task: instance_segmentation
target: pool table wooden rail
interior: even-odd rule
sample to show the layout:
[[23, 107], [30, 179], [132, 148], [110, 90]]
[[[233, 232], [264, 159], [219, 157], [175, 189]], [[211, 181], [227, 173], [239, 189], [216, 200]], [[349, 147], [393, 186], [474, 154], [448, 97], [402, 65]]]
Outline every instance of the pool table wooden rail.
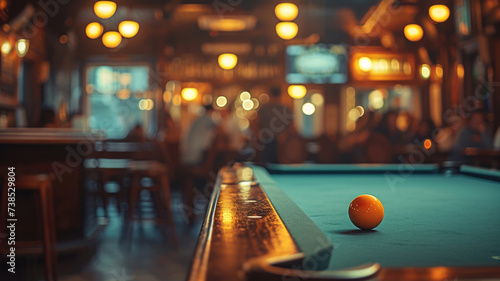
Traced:
[[[361, 265], [359, 267], [333, 271], [323, 270], [328, 263], [330, 254], [335, 254], [332, 244], [321, 231], [276, 184], [264, 168], [237, 163], [220, 169], [201, 231], [188, 278], [189, 281], [222, 280], [347, 280], [359, 279], [380, 280], [451, 280], [500, 280], [500, 267], [426, 267], [382, 268], [376, 263]], [[432, 174], [436, 169], [428, 169]], [[311, 267], [311, 260], [315, 265]]]

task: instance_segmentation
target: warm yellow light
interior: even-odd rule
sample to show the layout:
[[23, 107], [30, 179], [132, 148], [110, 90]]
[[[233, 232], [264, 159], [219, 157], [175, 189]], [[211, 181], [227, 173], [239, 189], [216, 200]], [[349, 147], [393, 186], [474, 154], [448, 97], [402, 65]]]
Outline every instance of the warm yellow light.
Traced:
[[405, 26], [404, 31], [405, 37], [410, 41], [411, 41], [415, 42], [420, 40], [423, 36], [423, 31], [422, 27], [416, 24], [410, 24]]
[[238, 125], [241, 130], [246, 130], [249, 126], [250, 124], [248, 119], [247, 118], [243, 118], [239, 120]]
[[247, 26], [246, 22], [244, 20], [236, 19], [221, 19], [219, 20], [210, 22], [209, 26], [211, 30], [224, 31], [241, 31], [248, 27]]
[[348, 119], [354, 122], [355, 120], [356, 122], [358, 118], [359, 120], [360, 115], [360, 112], [355, 108], [353, 108], [349, 110], [348, 115]]
[[438, 78], [442, 78], [444, 73], [443, 74], [443, 69], [441, 65], [437, 64], [435, 69], [436, 75]]
[[368, 72], [372, 70], [372, 60], [370, 58], [366, 57], [361, 57], [358, 62], [358, 63], [360, 70], [365, 71], [363, 72]]
[[356, 126], [356, 123], [352, 121], [348, 121], [346, 124], [346, 127], [347, 131], [351, 132], [355, 130]]
[[384, 104], [384, 96], [381, 90], [373, 90], [369, 95], [369, 104], [370, 108], [377, 110], [383, 108]]
[[182, 98], [186, 100], [187, 101], [193, 101], [198, 95], [198, 90], [195, 88], [183, 88], [181, 92]]
[[304, 97], [306, 95], [307, 91], [306, 87], [302, 85], [290, 85], [288, 88], [288, 93], [290, 96], [291, 97], [295, 99], [300, 99]]
[[269, 95], [268, 95], [265, 93], [261, 94], [260, 94], [258, 98], [261, 103], [264, 104], [268, 103], [270, 99]]
[[429, 15], [432, 20], [439, 23], [442, 22], [446, 21], [449, 17], [450, 15], [450, 11], [448, 7], [444, 5], [434, 5], [429, 8]]
[[461, 64], [460, 63], [457, 67], [457, 76], [461, 79], [465, 78], [464, 77], [465, 72], [464, 70], [464, 66]]
[[259, 106], [260, 105], [259, 102], [257, 98], [252, 98], [251, 100], [253, 103], [253, 109], [257, 109]]
[[11, 43], [7, 41], [5, 42], [1, 45], [1, 50], [2, 54], [7, 55], [11, 52], [12, 48], [11, 44], [9, 44]]
[[139, 23], [132, 21], [122, 21], [119, 25], [119, 31], [122, 36], [126, 38], [131, 38], [135, 36], [138, 33], [139, 29]]
[[306, 115], [310, 115], [314, 114], [315, 110], [315, 106], [311, 103], [307, 102], [309, 103], [305, 103], [302, 107], [302, 112]]
[[364, 108], [361, 106], [356, 106], [355, 108], [358, 112], [359, 113], [359, 117], [363, 116], [365, 112]]
[[122, 40], [122, 36], [118, 32], [114, 31], [109, 31], [111, 32], [106, 32], [102, 37], [102, 41], [105, 46], [109, 48], [115, 48], [119, 46]]
[[87, 36], [91, 39], [95, 39], [102, 35], [103, 30], [103, 26], [99, 23], [95, 22], [92, 22], [88, 24], [85, 31]]
[[276, 17], [282, 21], [292, 21], [297, 17], [298, 13], [298, 8], [295, 4], [289, 3], [280, 3], [282, 4], [278, 4], [275, 8], [275, 13]]
[[247, 99], [242, 102], [242, 105], [243, 109], [244, 109], [248, 111], [253, 109], [254, 107], [254, 103], [251, 99]]
[[228, 53], [223, 54], [219, 55], [218, 60], [219, 66], [224, 69], [226, 70], [230, 70], [234, 68], [236, 66], [238, 59], [236, 55], [234, 54]]
[[97, 16], [102, 19], [106, 19], [112, 17], [115, 13], [117, 6], [115, 2], [111, 1], [99, 1], [95, 3], [94, 7], [94, 11]]
[[29, 49], [29, 41], [25, 39], [20, 39], [16, 44], [16, 50], [19, 57], [24, 57], [27, 53]]
[[285, 40], [289, 40], [294, 38], [297, 35], [298, 31], [298, 25], [292, 22], [281, 22], [276, 25], [276, 31], [279, 37]]
[[424, 146], [426, 150], [427, 148], [427, 150], [431, 148], [432, 146], [432, 141], [430, 139], [426, 139], [424, 142]]
[[324, 101], [324, 99], [322, 95], [318, 93], [313, 93], [315, 94], [311, 95], [311, 102], [316, 105], [321, 106], [319, 105], [323, 105]]
[[140, 110], [144, 110], [148, 111], [152, 109], [154, 107], [154, 103], [152, 99], [142, 99], [139, 101], [139, 105], [138, 105]]
[[251, 99], [251, 95], [248, 91], [244, 91], [240, 94], [240, 98], [242, 102], [243, 101]]
[[423, 64], [421, 67], [420, 71], [421, 77], [425, 79], [429, 79], [431, 72], [430, 66], [426, 64]]
[[226, 106], [227, 104], [227, 98], [223, 96], [219, 96], [216, 100], [216, 102], [217, 106], [221, 107], [221, 108]]
[[181, 102], [182, 100], [180, 95], [177, 95], [173, 96], [172, 100], [172, 104], [175, 106], [177, 106], [181, 105]]

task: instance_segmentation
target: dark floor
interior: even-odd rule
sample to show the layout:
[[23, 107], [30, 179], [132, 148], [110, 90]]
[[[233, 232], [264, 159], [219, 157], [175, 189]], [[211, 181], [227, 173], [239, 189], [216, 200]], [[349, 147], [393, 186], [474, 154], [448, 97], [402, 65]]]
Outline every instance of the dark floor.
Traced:
[[[134, 229], [129, 248], [127, 243], [122, 241], [122, 233], [123, 219], [119, 215], [114, 204], [109, 207], [109, 221], [105, 229], [97, 252], [90, 262], [80, 271], [60, 276], [60, 281], [131, 281], [136, 280], [145, 281], [168, 280], [174, 281], [179, 280], [185, 280], [202, 221], [198, 220], [192, 226], [188, 226], [182, 217], [180, 205], [182, 203], [180, 194], [173, 192], [173, 206], [179, 247], [176, 251], [172, 246], [170, 237], [163, 235], [161, 229], [151, 222], [136, 223]], [[64, 267], [60, 271], [64, 272]]]
[[[146, 281], [167, 280], [172, 281], [185, 280], [200, 229], [202, 213], [198, 214], [193, 224], [188, 225], [183, 217], [182, 208], [183, 204], [180, 192], [173, 191], [172, 199], [178, 244], [177, 251], [173, 247], [169, 229], [165, 227], [160, 227], [152, 222], [134, 223], [133, 232], [130, 239], [123, 239], [124, 218], [118, 214], [115, 202], [110, 202], [108, 209], [109, 220], [101, 218], [106, 223], [101, 234], [101, 239], [95, 253], [88, 259], [88, 253], [82, 254], [69, 258], [64, 256], [59, 258], [59, 281]], [[41, 255], [30, 258], [19, 257], [16, 261], [16, 274], [7, 273], [3, 265], [0, 275], [0, 280], [15, 280], [30, 281], [43, 280], [44, 274], [44, 264]], [[146, 201], [140, 206], [144, 216], [153, 215], [151, 203]], [[103, 209], [99, 208], [97, 213], [104, 214]]]

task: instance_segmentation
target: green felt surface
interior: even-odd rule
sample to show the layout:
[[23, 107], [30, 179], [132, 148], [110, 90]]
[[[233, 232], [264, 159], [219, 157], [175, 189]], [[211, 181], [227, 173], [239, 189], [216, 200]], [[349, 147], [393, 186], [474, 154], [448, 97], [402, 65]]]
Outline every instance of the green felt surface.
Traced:
[[[400, 178], [392, 178], [388, 181], [387, 176], [383, 174], [336, 175], [320, 174], [295, 174], [271, 174], [272, 178], [285, 193], [303, 210], [334, 244], [330, 265], [331, 269], [350, 267], [369, 262], [378, 262], [385, 267], [470, 266], [500, 266], [500, 182], [461, 175], [423, 174], [415, 174]], [[348, 215], [348, 206], [351, 200], [362, 194], [372, 194], [381, 200], [385, 209], [385, 217], [381, 224], [373, 231], [359, 231], [350, 221]]]

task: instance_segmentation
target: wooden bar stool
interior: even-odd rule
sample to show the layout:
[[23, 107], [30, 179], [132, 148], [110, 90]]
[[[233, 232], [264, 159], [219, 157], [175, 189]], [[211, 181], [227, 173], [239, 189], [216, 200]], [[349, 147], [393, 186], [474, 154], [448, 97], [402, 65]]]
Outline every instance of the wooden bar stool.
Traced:
[[[57, 280], [57, 256], [56, 245], [55, 222], [54, 205], [52, 185], [53, 175], [49, 174], [38, 174], [34, 175], [16, 175], [15, 184], [16, 190], [27, 190], [39, 193], [41, 212], [40, 211], [43, 228], [42, 254], [44, 255], [45, 265], [45, 275], [47, 281]], [[16, 241], [16, 254], [39, 254], [40, 252], [38, 243], [23, 241]], [[7, 217], [8, 189], [7, 181], [4, 181], [2, 191], [2, 221], [6, 221]]]
[[[129, 207], [129, 214], [128, 219], [131, 226], [134, 221], [142, 221], [149, 220], [141, 217], [136, 217], [134, 213], [140, 202], [140, 194], [142, 190], [147, 190], [152, 194], [153, 202], [157, 215], [157, 217], [153, 219], [156, 223], [165, 224], [170, 228], [171, 235], [174, 248], [177, 248], [177, 240], [171, 205], [171, 198], [170, 187], [168, 177], [168, 169], [166, 165], [156, 161], [131, 161], [129, 165], [129, 170], [132, 178]], [[154, 182], [153, 186], [149, 187], [143, 187], [140, 180], [144, 178], [151, 178]]]

